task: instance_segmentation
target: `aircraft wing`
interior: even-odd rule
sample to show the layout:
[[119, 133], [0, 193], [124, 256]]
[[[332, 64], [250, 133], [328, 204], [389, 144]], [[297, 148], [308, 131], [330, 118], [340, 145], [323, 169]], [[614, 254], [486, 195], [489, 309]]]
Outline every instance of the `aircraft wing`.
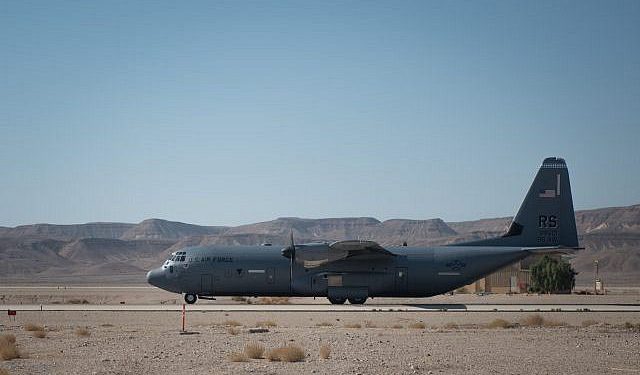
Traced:
[[296, 254], [296, 261], [301, 264], [306, 268], [314, 268], [328, 263], [355, 258], [364, 260], [373, 259], [378, 259], [382, 257], [392, 257], [396, 255], [385, 249], [377, 243], [372, 241], [349, 240], [334, 242], [328, 245], [315, 247], [309, 246], [302, 247]]
[[385, 249], [377, 243], [373, 241], [347, 240], [345, 241], [338, 241], [334, 242], [329, 245], [330, 250], [347, 253], [346, 254], [345, 258], [358, 257], [367, 255], [390, 256], [394, 256], [396, 255]]

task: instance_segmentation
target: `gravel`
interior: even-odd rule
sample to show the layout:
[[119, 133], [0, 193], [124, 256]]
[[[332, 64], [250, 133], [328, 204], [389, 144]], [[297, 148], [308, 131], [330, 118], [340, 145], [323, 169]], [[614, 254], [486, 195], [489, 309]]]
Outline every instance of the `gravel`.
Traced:
[[[475, 373], [480, 374], [577, 374], [632, 373], [640, 370], [640, 331], [622, 328], [625, 321], [640, 324], [638, 313], [543, 313], [544, 319], [567, 323], [560, 327], [525, 327], [488, 329], [485, 325], [498, 318], [513, 322], [521, 321], [528, 313], [404, 312], [287, 313], [265, 312], [191, 312], [187, 316], [188, 335], [180, 334], [180, 312], [20, 312], [17, 321], [5, 321], [0, 331], [14, 333], [20, 348], [28, 354], [27, 358], [0, 362], [0, 368], [6, 368], [13, 374], [197, 374], [220, 373], [247, 374], [388, 374], [392, 373], [449, 374]], [[289, 344], [301, 346], [306, 352], [306, 361], [293, 363], [271, 362], [266, 359], [253, 359], [248, 362], [230, 362], [229, 355], [242, 350], [249, 342], [259, 342], [268, 350]], [[23, 329], [25, 323], [44, 324], [49, 331], [45, 339], [36, 339]], [[275, 321], [278, 327], [270, 327], [268, 332], [249, 333], [256, 323], [265, 320]], [[231, 335], [223, 322], [233, 319], [243, 324], [238, 335]], [[319, 349], [324, 343], [331, 346], [330, 359], [320, 359]], [[75, 334], [76, 327], [87, 327], [91, 334], [82, 338]], [[411, 322], [425, 322], [426, 329], [407, 328]], [[594, 320], [599, 323], [582, 328], [581, 321]], [[457, 323], [459, 329], [445, 329], [446, 323]], [[363, 328], [344, 328], [346, 324], [360, 323]], [[369, 321], [377, 328], [365, 328], [365, 321]], [[315, 326], [322, 321], [332, 326]], [[404, 327], [397, 329], [388, 328], [398, 324]]]

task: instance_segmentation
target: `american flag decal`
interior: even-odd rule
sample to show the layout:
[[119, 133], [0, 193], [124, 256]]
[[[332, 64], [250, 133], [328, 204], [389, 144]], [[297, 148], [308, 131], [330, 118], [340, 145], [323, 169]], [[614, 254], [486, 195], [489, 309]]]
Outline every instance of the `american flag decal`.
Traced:
[[557, 177], [556, 182], [556, 189], [549, 189], [541, 190], [539, 193], [539, 197], [544, 198], [553, 198], [557, 196], [560, 196], [560, 173], [555, 176]]

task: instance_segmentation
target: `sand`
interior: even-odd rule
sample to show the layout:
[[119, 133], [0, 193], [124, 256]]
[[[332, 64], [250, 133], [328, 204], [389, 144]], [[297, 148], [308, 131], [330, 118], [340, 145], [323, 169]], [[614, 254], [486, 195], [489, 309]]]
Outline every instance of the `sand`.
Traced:
[[[323, 374], [564, 374], [640, 373], [640, 312], [547, 312], [538, 314], [547, 322], [539, 328], [522, 324], [538, 312], [466, 312], [440, 311], [406, 312], [384, 310], [373, 312], [345, 312], [325, 311], [303, 312], [247, 311], [239, 312], [191, 311], [186, 314], [186, 329], [190, 334], [181, 334], [181, 313], [177, 311], [154, 312], [112, 311], [19, 311], [15, 321], [3, 314], [0, 321], [0, 332], [14, 334], [24, 358], [0, 362], [0, 369], [6, 369], [12, 374], [304, 374], [312, 373]], [[148, 287], [91, 287], [33, 288], [2, 286], [0, 290], [0, 306], [12, 304], [55, 303], [124, 304], [182, 304], [180, 296]], [[496, 304], [528, 304], [561, 303], [594, 304], [620, 303], [639, 304], [640, 294], [620, 293], [606, 296], [446, 295], [425, 299], [375, 299], [367, 303]], [[296, 345], [305, 350], [304, 361], [294, 363], [273, 362], [266, 359], [252, 359], [247, 362], [232, 362], [229, 356], [243, 351], [245, 344], [258, 342], [268, 350], [285, 345]], [[46, 338], [38, 338], [23, 328], [29, 323], [45, 326]], [[516, 327], [490, 329], [487, 325], [497, 319], [504, 319]], [[326, 299], [292, 298], [289, 302], [309, 304], [327, 303]], [[332, 348], [328, 360], [319, 357], [322, 344]], [[209, 304], [243, 303], [222, 297], [219, 301], [198, 301]], [[270, 325], [268, 332], [251, 333], [251, 328], [260, 325]], [[75, 333], [78, 328], [86, 328], [91, 335], [82, 337]]]

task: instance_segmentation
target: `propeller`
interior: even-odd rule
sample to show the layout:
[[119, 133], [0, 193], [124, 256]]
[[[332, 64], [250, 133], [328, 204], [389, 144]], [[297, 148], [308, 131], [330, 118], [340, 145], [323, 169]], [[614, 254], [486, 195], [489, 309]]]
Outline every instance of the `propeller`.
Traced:
[[282, 252], [283, 256], [288, 257], [290, 260], [290, 287], [292, 290], [293, 273], [293, 269], [295, 258], [295, 246], [293, 234], [293, 230], [291, 228], [290, 235], [290, 242], [289, 246], [282, 250]]

